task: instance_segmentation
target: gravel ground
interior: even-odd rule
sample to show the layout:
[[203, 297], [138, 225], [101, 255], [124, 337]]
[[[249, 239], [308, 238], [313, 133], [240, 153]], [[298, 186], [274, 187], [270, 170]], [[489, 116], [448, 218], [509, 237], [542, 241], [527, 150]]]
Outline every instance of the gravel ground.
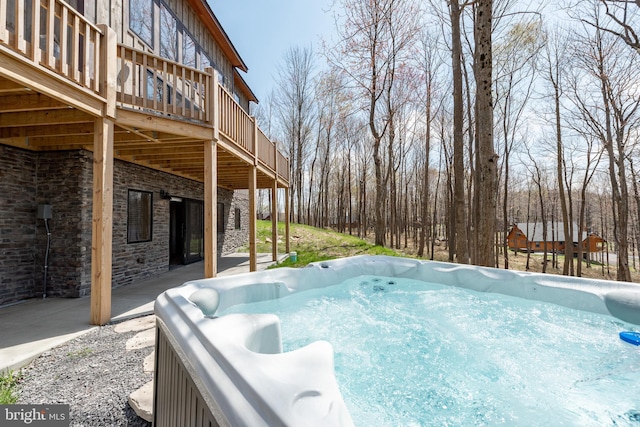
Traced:
[[153, 347], [129, 351], [125, 349], [126, 341], [135, 335], [135, 332], [118, 333], [114, 331], [114, 325], [108, 325], [93, 330], [70, 342], [46, 352], [23, 369], [23, 378], [19, 385], [19, 404], [70, 404], [71, 426], [150, 426], [151, 424], [138, 417], [128, 403], [128, 395], [153, 379], [153, 374], [143, 372], [143, 359], [152, 352]]

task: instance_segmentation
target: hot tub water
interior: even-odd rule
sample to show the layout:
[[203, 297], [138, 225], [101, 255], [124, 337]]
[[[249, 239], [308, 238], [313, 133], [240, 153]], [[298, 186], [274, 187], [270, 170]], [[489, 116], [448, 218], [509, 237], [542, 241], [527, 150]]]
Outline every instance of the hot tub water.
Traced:
[[234, 306], [221, 313], [273, 313], [280, 317], [284, 352], [294, 350], [319, 340], [329, 341], [334, 348], [336, 377], [345, 402], [356, 425], [376, 426], [510, 425], [528, 426], [551, 425], [599, 426], [604, 425], [640, 425], [640, 350], [618, 339], [619, 331], [636, 327], [609, 316], [570, 309], [558, 305], [401, 278], [358, 276], [338, 285], [296, 293], [283, 298]]

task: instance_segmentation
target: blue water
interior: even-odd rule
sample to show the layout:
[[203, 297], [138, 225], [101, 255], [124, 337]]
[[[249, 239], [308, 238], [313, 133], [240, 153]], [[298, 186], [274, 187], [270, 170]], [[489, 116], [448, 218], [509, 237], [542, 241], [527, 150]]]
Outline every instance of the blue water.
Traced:
[[360, 276], [335, 286], [303, 292], [281, 299], [234, 307], [226, 312], [275, 313], [280, 317], [285, 352], [319, 340], [326, 340], [334, 346], [336, 376], [341, 391], [355, 424], [361, 426], [640, 426], [640, 349], [619, 339], [618, 332], [639, 328], [611, 317], [574, 310], [551, 304], [404, 279], [368, 276]]

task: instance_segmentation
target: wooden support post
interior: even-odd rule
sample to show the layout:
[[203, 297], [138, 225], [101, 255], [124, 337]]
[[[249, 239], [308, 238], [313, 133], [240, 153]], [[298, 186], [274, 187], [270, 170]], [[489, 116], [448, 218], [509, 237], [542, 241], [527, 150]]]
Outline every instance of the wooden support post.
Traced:
[[[104, 325], [110, 321], [111, 313], [113, 202], [113, 170], [114, 154], [113, 150], [114, 138], [115, 99], [117, 72], [116, 64], [117, 48], [116, 32], [104, 24], [100, 28], [104, 36], [104, 40], [101, 44], [99, 73], [102, 83], [102, 90], [101, 94], [105, 100], [101, 117], [94, 120], [93, 167], [92, 245], [90, 323], [96, 325]], [[47, 27], [47, 34], [52, 35], [54, 29]], [[51, 9], [47, 19], [53, 20], [53, 13]], [[48, 53], [49, 59], [54, 58], [50, 47]], [[61, 49], [66, 49], [66, 44], [62, 44]], [[53, 7], [53, 0], [48, 4]], [[53, 25], [51, 20], [47, 25]]]
[[204, 142], [205, 176], [204, 212], [205, 250], [204, 258], [205, 266], [204, 274], [205, 278], [211, 278], [216, 276], [217, 272], [217, 143], [219, 135], [218, 104], [218, 80], [217, 71], [211, 67], [207, 67], [205, 70], [209, 75], [209, 83], [207, 89], [207, 95], [208, 99], [207, 108], [207, 115], [209, 123], [212, 128], [212, 139]]
[[110, 321], [111, 313], [112, 245], [113, 187], [113, 122], [105, 118], [99, 118], [95, 120], [94, 129], [93, 180], [92, 237], [91, 286], [90, 323], [96, 325], [104, 325]]
[[250, 266], [250, 271], [257, 271], [257, 254], [256, 241], [257, 237], [256, 214], [256, 189], [257, 185], [256, 176], [256, 166], [249, 166], [249, 179], [248, 185], [249, 193], [249, 244]]
[[278, 221], [277, 194], [277, 180], [274, 179], [271, 191], [271, 208], [272, 230], [272, 261], [277, 262], [278, 258], [278, 234], [277, 225]]
[[285, 237], [286, 253], [289, 254], [290, 252], [290, 215], [289, 192], [289, 187], [285, 187], [285, 194], [284, 198], [285, 208]]
[[217, 272], [217, 164], [217, 142], [212, 140], [205, 142], [204, 152], [205, 160], [205, 185], [204, 204], [205, 216], [204, 220], [205, 238], [205, 252], [204, 256], [205, 268], [204, 274], [205, 278], [211, 278], [216, 276]]
[[104, 114], [108, 117], [115, 118], [116, 112], [117, 78], [118, 70], [117, 49], [118, 49], [116, 32], [111, 28], [103, 23], [97, 26], [101, 31], [103, 35], [100, 47], [101, 48], [99, 66], [99, 70], [97, 70], [98, 78], [101, 79], [101, 94], [106, 100], [105, 110]]

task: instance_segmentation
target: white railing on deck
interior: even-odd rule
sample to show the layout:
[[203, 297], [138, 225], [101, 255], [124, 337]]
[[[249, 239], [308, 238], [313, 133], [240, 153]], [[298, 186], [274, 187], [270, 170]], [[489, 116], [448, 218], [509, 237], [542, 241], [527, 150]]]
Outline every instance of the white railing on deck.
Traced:
[[34, 63], [48, 68], [76, 83], [99, 94], [99, 69], [101, 31], [65, 2], [58, 0], [0, 0], [0, 43], [23, 55]]
[[117, 101], [120, 106], [143, 110], [205, 122], [209, 120], [206, 108], [206, 92], [211, 83], [211, 76], [204, 72], [152, 54], [123, 45], [118, 45], [118, 78]]

